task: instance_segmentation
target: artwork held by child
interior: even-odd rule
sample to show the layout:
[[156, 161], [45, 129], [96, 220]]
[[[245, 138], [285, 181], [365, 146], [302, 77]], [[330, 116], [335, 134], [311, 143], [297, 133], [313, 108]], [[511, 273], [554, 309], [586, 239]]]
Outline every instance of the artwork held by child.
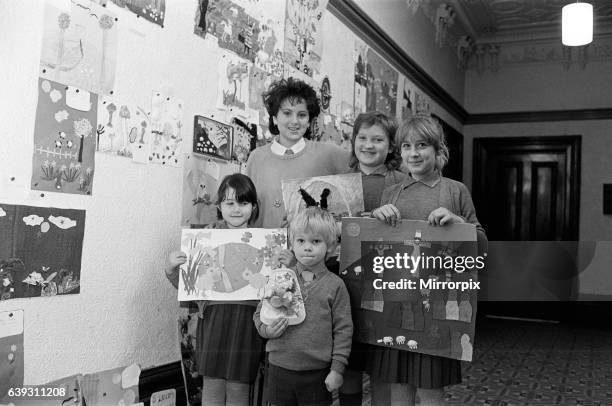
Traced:
[[73, 0], [68, 10], [55, 7], [51, 2], [45, 2], [45, 10], [43, 26], [43, 37], [40, 64], [40, 76], [46, 79], [81, 88], [98, 94], [108, 94], [113, 89], [115, 77], [116, 55], [118, 32], [118, 19], [105, 8], [91, 1]]
[[234, 131], [232, 150], [232, 159], [241, 164], [246, 163], [251, 152], [256, 148], [257, 136], [257, 126], [254, 124], [247, 123], [237, 118], [232, 119], [232, 124]]
[[149, 162], [154, 163], [171, 166], [179, 166], [181, 157], [183, 134], [183, 101], [175, 97], [165, 94], [161, 91], [153, 91], [151, 107], [150, 144]]
[[[402, 220], [398, 227], [391, 227], [375, 219], [367, 218], [344, 218], [342, 229], [342, 249], [340, 273], [349, 291], [357, 341], [366, 343], [467, 361], [472, 361], [473, 342], [477, 305], [478, 285], [476, 231], [472, 224], [455, 224], [443, 227], [430, 226], [427, 222]], [[470, 268], [465, 258], [475, 258]], [[377, 258], [392, 258], [389, 262]]]
[[224, 54], [220, 60], [218, 65], [219, 79], [219, 84], [217, 98], [217, 108], [237, 112], [245, 112], [249, 101], [249, 74], [250, 62], [230, 54]]
[[304, 301], [296, 275], [292, 270], [284, 268], [275, 270], [269, 278], [265, 287], [260, 316], [261, 321], [267, 325], [271, 325], [278, 319], [283, 318], [287, 319], [289, 325], [294, 325], [302, 323], [306, 316], [305, 312]]
[[111, 1], [120, 7], [125, 7], [138, 16], [163, 27], [165, 16], [165, 6], [166, 0], [113, 0]]
[[193, 153], [187, 155], [184, 161], [184, 175], [183, 179], [182, 208], [181, 225], [184, 227], [201, 227], [217, 221], [216, 193], [218, 189], [219, 184], [224, 177], [231, 174], [240, 172], [240, 165], [229, 162], [216, 162], [209, 158]]
[[232, 149], [234, 129], [232, 126], [203, 116], [195, 116], [194, 123], [193, 152], [208, 155], [219, 158], [230, 160], [232, 155]]
[[151, 119], [147, 110], [143, 107], [123, 102], [116, 97], [100, 96], [98, 104], [98, 116], [96, 152], [106, 153], [131, 159], [135, 162], [144, 163], [149, 163], [149, 151], [151, 124]]
[[97, 104], [98, 96], [81, 89], [40, 78], [38, 84], [39, 95], [35, 121], [31, 189], [38, 190], [91, 195], [94, 175], [94, 159], [96, 144]]
[[361, 175], [357, 173], [334, 175], [288, 180], [282, 181], [282, 191], [284, 203], [287, 210], [287, 218], [290, 222], [297, 212], [307, 206], [304, 195], [307, 195], [318, 205], [323, 194], [327, 195], [328, 211], [333, 214], [337, 221], [340, 221], [341, 217], [348, 216], [359, 216], [364, 210], [363, 191], [362, 186]]
[[9, 404], [15, 398], [8, 399], [8, 392], [10, 388], [19, 388], [23, 386], [24, 372], [24, 351], [23, 340], [24, 342], [23, 310], [0, 311], [0, 404]]
[[285, 62], [309, 76], [312, 76], [320, 71], [320, 67], [323, 42], [322, 44], [321, 25], [323, 16], [327, 6], [328, 0], [313, 1], [293, 0], [288, 0], [286, 6], [285, 31], [284, 46]]
[[367, 89], [366, 94], [366, 111], [379, 111], [391, 117], [395, 117], [398, 80], [398, 72], [394, 69], [381, 57], [373, 50], [370, 47], [367, 52], [366, 69], [366, 85]]
[[186, 395], [187, 405], [190, 406], [201, 403], [202, 385], [202, 379], [198, 372], [197, 358], [196, 353], [197, 322], [199, 315], [197, 312], [186, 315], [179, 316], [178, 323], [178, 333], [181, 357], [181, 367]]
[[0, 300], [28, 297], [50, 296], [79, 293], [82, 246], [84, 232], [85, 210], [63, 209], [4, 204], [0, 203], [0, 276]]
[[181, 266], [178, 291], [178, 301], [199, 300], [257, 300], [262, 298], [267, 279], [273, 270], [280, 267], [279, 254], [287, 246], [286, 229], [209, 229], [203, 230], [183, 229], [181, 250], [187, 253], [188, 261]]

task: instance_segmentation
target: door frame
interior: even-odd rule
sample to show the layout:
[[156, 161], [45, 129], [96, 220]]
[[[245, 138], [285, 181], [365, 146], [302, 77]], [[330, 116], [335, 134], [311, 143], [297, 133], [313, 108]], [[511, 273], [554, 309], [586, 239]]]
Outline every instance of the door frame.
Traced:
[[581, 135], [564, 135], [562, 136], [528, 136], [506, 137], [485, 137], [473, 139], [472, 180], [472, 187], [476, 209], [484, 200], [482, 185], [486, 182], [486, 173], [480, 173], [481, 163], [485, 165], [489, 151], [502, 149], [503, 150], [547, 153], [545, 152], [564, 152], [567, 157], [566, 172], [568, 176], [566, 182], [566, 188], [569, 192], [565, 203], [568, 208], [566, 222], [568, 226], [568, 241], [579, 241], [579, 232], [581, 176], [580, 172], [581, 162]]

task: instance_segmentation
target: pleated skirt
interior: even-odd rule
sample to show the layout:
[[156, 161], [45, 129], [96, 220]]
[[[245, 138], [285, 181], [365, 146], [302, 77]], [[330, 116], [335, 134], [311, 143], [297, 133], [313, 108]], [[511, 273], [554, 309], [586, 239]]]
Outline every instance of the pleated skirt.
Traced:
[[388, 383], [394, 383], [409, 384], [420, 388], [429, 389], [441, 388], [445, 386], [461, 383], [461, 362], [458, 360], [418, 353], [376, 346], [372, 346], [372, 350], [367, 360], [366, 370], [370, 375], [371, 379]]
[[263, 360], [265, 348], [264, 340], [259, 336], [253, 321], [253, 314], [257, 308], [250, 305], [232, 304], [217, 304], [207, 306], [204, 311], [203, 318], [198, 319], [196, 356], [198, 360], [198, 370], [200, 374], [206, 377], [224, 379], [229, 381], [252, 384], [255, 380], [260, 364]]

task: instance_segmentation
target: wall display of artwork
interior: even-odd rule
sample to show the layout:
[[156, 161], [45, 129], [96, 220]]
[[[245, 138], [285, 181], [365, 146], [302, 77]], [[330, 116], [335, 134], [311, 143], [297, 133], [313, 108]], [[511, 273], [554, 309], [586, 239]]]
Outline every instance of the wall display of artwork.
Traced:
[[[24, 348], [23, 344], [24, 340], [23, 310], [0, 311], [0, 404], [9, 404], [14, 398], [8, 399], [8, 392], [10, 388], [19, 388], [23, 386], [24, 372]], [[0, 282], [3, 282], [2, 271], [2, 266], [0, 266]]]
[[213, 222], [217, 221], [217, 209], [215, 204], [218, 187], [224, 177], [231, 174], [240, 172], [240, 165], [230, 162], [219, 162], [212, 159], [195, 153], [187, 154], [184, 161], [181, 226], [186, 227], [202, 227]]
[[33, 152], [31, 189], [38, 190], [91, 195], [94, 173], [94, 159], [96, 144], [97, 105], [98, 95], [81, 89], [40, 78], [38, 82], [38, 102], [34, 133], [34, 148]]
[[280, 267], [279, 254], [287, 246], [286, 229], [209, 229], [203, 230], [183, 229], [182, 236], [181, 250], [187, 253], [188, 261], [180, 267], [178, 294], [179, 301], [198, 300], [261, 300], [268, 277], [273, 270]]
[[149, 157], [151, 122], [148, 112], [144, 107], [123, 102], [116, 97], [100, 96], [98, 103], [98, 118], [96, 146], [96, 152], [107, 153], [128, 158], [132, 158], [134, 162], [149, 163]]
[[253, 65], [249, 72], [249, 108], [256, 110], [259, 114], [259, 119], [258, 123], [267, 123], [268, 119], [268, 114], [263, 101], [263, 94], [269, 87], [273, 80], [274, 76], [263, 70]]
[[152, 98], [150, 120], [150, 138], [149, 159], [151, 163], [173, 166], [179, 166], [181, 157], [183, 134], [183, 101], [175, 97], [167, 95], [160, 91], [154, 91]]
[[85, 210], [80, 210], [0, 204], [0, 278], [1, 300], [25, 297], [50, 296], [79, 293], [81, 266], [82, 243], [84, 234]]
[[72, 0], [68, 11], [56, 7], [49, 1], [45, 3], [45, 9], [43, 25], [43, 36], [40, 63], [40, 77], [101, 94], [108, 94], [114, 88], [118, 29], [118, 20], [116, 16], [103, 7], [90, 1]]
[[319, 204], [322, 195], [326, 189], [327, 196], [328, 209], [339, 222], [342, 216], [357, 216], [364, 211], [363, 191], [361, 175], [357, 173], [350, 174], [334, 175], [288, 180], [282, 181], [282, 191], [284, 204], [287, 211], [287, 218], [290, 222], [297, 212], [307, 206], [300, 189], [304, 190], [308, 195]]
[[195, 116], [194, 123], [193, 152], [207, 155], [228, 160], [231, 158], [233, 139], [233, 134], [234, 128], [230, 125], [202, 116]]
[[236, 115], [241, 112], [243, 116], [246, 116], [246, 110], [248, 106], [249, 98], [249, 75], [250, 63], [247, 61], [234, 55], [227, 53], [222, 56], [218, 65], [219, 81], [217, 97], [217, 108], [233, 111]]
[[398, 85], [399, 92], [397, 96], [398, 109], [397, 107], [398, 115], [398, 119], [403, 120], [410, 117], [415, 113], [413, 107], [415, 96], [415, 91], [413, 87], [406, 77], [402, 75], [399, 76]]
[[285, 63], [290, 65], [309, 76], [319, 72], [322, 52], [323, 40], [321, 34], [321, 21], [327, 6], [328, 0], [314, 1], [288, 0], [286, 6], [285, 30], [284, 47]]
[[257, 126], [254, 124], [247, 123], [237, 118], [232, 118], [232, 127], [234, 127], [232, 149], [232, 159], [240, 164], [244, 164], [246, 163], [251, 152], [256, 148], [257, 134]]
[[142, 17], [147, 20], [163, 27], [165, 16], [166, 4], [166, 0], [110, 0], [120, 7], [124, 7], [128, 9], [139, 17]]
[[[472, 356], [478, 288], [472, 283], [478, 281], [477, 268], [467, 268], [465, 258], [477, 258], [476, 231], [472, 224], [454, 224], [443, 227], [430, 226], [427, 222], [402, 220], [396, 228], [371, 218], [343, 218], [340, 273], [349, 291], [356, 334], [353, 339], [366, 343], [467, 361], [472, 361]], [[464, 291], [437, 282], [466, 282]], [[392, 258], [393, 265], [386, 264], [375, 258]], [[395, 283], [387, 288], [383, 288], [383, 283]], [[420, 258], [420, 262], [414, 267], [412, 261]], [[402, 259], [399, 266], [395, 260], [398, 256]]]

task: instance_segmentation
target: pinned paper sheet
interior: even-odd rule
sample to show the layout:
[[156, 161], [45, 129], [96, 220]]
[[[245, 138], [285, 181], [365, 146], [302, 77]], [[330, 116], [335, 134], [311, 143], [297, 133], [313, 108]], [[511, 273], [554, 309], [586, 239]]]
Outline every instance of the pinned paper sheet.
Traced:
[[0, 404], [9, 403], [11, 400], [4, 400], [9, 388], [19, 387], [23, 385], [24, 368], [23, 349], [23, 310], [14, 310], [12, 311], [0, 312]]
[[170, 389], [162, 391], [156, 392], [151, 395], [150, 402], [151, 406], [176, 406], [176, 389]]
[[220, 173], [220, 169], [218, 164], [215, 162], [211, 160], [210, 159], [207, 163], [206, 170], [207, 174], [208, 174], [216, 180], [219, 180]]
[[139, 382], [139, 378], [141, 370], [138, 364], [133, 364], [127, 367], [121, 374], [121, 380], [122, 388], [125, 389], [129, 388], [133, 386], [137, 386]]

